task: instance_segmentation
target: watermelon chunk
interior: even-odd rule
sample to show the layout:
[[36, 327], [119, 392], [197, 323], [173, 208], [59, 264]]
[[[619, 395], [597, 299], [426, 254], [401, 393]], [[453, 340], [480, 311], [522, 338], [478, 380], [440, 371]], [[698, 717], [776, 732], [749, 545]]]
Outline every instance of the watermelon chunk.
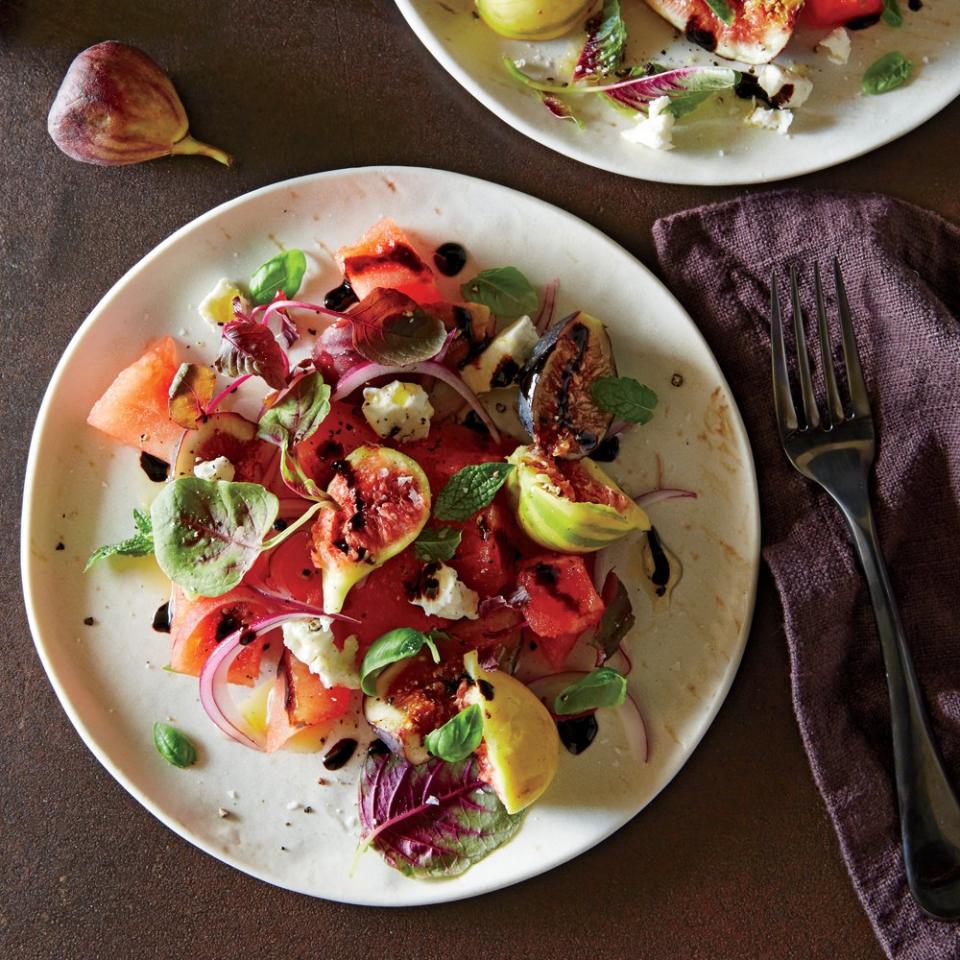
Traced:
[[87, 423], [122, 443], [137, 448], [168, 462], [172, 461], [184, 430], [168, 418], [168, 390], [179, 366], [175, 341], [169, 337], [164, 337], [150, 345], [141, 357], [120, 372], [88, 414]]
[[398, 225], [391, 218], [384, 218], [365, 232], [356, 245], [342, 247], [337, 251], [336, 260], [357, 296], [361, 300], [378, 287], [398, 290], [419, 303], [434, 303], [443, 299], [435, 283], [432, 270], [421, 258]]

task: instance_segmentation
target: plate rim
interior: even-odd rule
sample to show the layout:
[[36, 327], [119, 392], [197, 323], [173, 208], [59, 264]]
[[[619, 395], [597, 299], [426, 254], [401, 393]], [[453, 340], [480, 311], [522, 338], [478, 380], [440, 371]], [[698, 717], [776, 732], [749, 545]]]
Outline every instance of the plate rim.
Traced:
[[522, 118], [513, 110], [504, 110], [485, 89], [442, 45], [415, 6], [415, 0], [395, 0], [396, 5], [413, 33], [434, 58], [457, 82], [497, 119], [541, 146], [586, 166], [635, 180], [673, 185], [711, 187], [756, 185], [783, 182], [836, 167], [882, 148], [909, 134], [941, 112], [960, 96], [960, 71], [955, 89], [948, 88], [943, 98], [935, 98], [903, 127], [869, 146], [858, 148], [838, 159], [818, 161], [814, 158], [812, 162], [788, 173], [773, 173], [759, 176], [726, 176], [714, 178], [675, 178], [668, 175], [647, 176], [624, 171], [620, 166], [571, 147], [560, 137]]
[[[546, 873], [594, 849], [637, 817], [675, 778], [699, 746], [720, 711], [737, 676], [753, 622], [761, 556], [761, 522], [757, 473], [750, 440], [734, 395], [716, 357], [693, 318], [661, 280], [625, 247], [585, 220], [538, 197], [495, 182], [444, 169], [410, 165], [376, 164], [321, 171], [271, 183], [229, 199], [187, 222], [130, 266], [99, 300], [71, 336], [47, 384], [31, 434], [24, 478], [20, 539], [20, 572], [24, 603], [33, 644], [47, 678], [74, 729], [95, 758], [130, 796], [180, 838], [217, 860], [261, 882], [318, 899], [359, 906], [394, 907], [426, 906], [469, 899], [514, 885]], [[352, 896], [329, 898], [294, 883], [278, 882], [191, 832], [185, 825], [163, 812], [150, 796], [117, 767], [106, 748], [101, 746], [68, 697], [49, 656], [39, 628], [38, 600], [33, 582], [38, 575], [31, 547], [36, 502], [35, 491], [40, 441], [54, 410], [53, 398], [84, 335], [108, 309], [113, 299], [146, 267], [189, 232], [224, 213], [262, 195], [315, 182], [359, 174], [391, 177], [410, 173], [453, 178], [476, 183], [530, 200], [586, 228], [599, 241], [613, 246], [626, 255], [650, 282], [657, 284], [689, 322], [692, 334], [699, 339], [716, 366], [720, 384], [730, 399], [733, 422], [746, 447], [745, 474], [753, 493], [750, 499], [751, 540], [747, 554], [751, 569], [743, 623], [727, 674], [698, 733], [658, 789], [624, 821], [592, 839], [589, 844], [549, 863], [520, 868], [505, 880], [495, 879], [475, 890], [460, 893], [453, 885], [419, 884], [423, 895], [415, 903], [403, 898], [392, 902]]]

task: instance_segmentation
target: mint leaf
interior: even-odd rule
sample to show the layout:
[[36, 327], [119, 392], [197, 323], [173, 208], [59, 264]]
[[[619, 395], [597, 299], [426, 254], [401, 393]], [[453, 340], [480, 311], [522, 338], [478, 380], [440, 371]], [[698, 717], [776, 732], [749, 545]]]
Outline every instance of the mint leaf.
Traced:
[[280, 253], [268, 260], [259, 267], [251, 279], [249, 286], [252, 302], [258, 305], [266, 304], [274, 299], [279, 290], [289, 299], [295, 295], [299, 289], [306, 270], [306, 257], [300, 249], [292, 249]]
[[871, 65], [864, 74], [862, 85], [863, 92], [868, 95], [881, 95], [899, 87], [904, 84], [909, 77], [912, 70], [912, 62], [899, 52], [895, 51], [882, 56]]
[[298, 378], [260, 418], [257, 433], [258, 437], [282, 448], [289, 449], [304, 441], [314, 434], [330, 411], [330, 388], [319, 373], [313, 372]]
[[152, 505], [150, 517], [154, 533], [154, 547], [158, 563], [167, 576], [190, 594], [208, 597], [220, 596], [237, 586], [261, 553], [264, 536], [270, 531], [278, 513], [278, 498], [259, 484], [204, 480], [196, 477], [182, 477], [166, 485]]
[[181, 768], [185, 768], [191, 765], [196, 761], [197, 753], [195, 746], [187, 736], [172, 726], [158, 721], [153, 724], [153, 742], [159, 754], [171, 765]]
[[145, 511], [135, 508], [133, 512], [134, 524], [137, 532], [131, 537], [117, 543], [101, 546], [90, 557], [85, 565], [84, 573], [99, 561], [108, 557], [116, 555], [127, 556], [145, 556], [154, 552], [151, 518]]
[[467, 519], [475, 513], [490, 504], [498, 491], [514, 468], [513, 464], [499, 461], [471, 465], [463, 468], [450, 479], [440, 492], [435, 501], [434, 515], [441, 520], [463, 521]]
[[732, 26], [736, 19], [736, 15], [727, 0], [706, 0], [707, 4], [720, 21], [727, 26]]
[[443, 527], [434, 528], [424, 528], [414, 542], [414, 551], [417, 559], [426, 562], [442, 562], [451, 559], [460, 543], [462, 536], [462, 531], [452, 527]]
[[619, 0], [605, 0], [600, 13], [586, 22], [587, 38], [574, 69], [573, 76], [575, 80], [591, 76], [605, 76], [614, 72], [621, 64], [627, 37], [627, 31], [621, 13]]
[[413, 628], [402, 627], [390, 631], [378, 638], [366, 652], [360, 668], [361, 688], [366, 695], [375, 696], [377, 692], [376, 681], [380, 673], [387, 667], [401, 660], [415, 656], [427, 645], [435, 664], [440, 662], [440, 655], [433, 637]]
[[480, 746], [483, 730], [483, 714], [479, 704], [473, 704], [457, 714], [439, 728], [428, 733], [424, 740], [427, 750], [433, 755], [449, 762], [458, 762], [466, 759]]
[[644, 424], [652, 418], [657, 402], [657, 396], [653, 390], [632, 378], [607, 376], [599, 378], [591, 385], [591, 395], [597, 406], [620, 419], [635, 423]]
[[562, 716], [580, 714], [594, 709], [621, 706], [626, 699], [627, 689], [626, 677], [609, 667], [600, 667], [587, 674], [563, 690], [555, 699], [553, 713]]
[[525, 276], [513, 266], [486, 269], [461, 286], [461, 294], [465, 300], [482, 304], [488, 307], [497, 318], [510, 320], [517, 319], [521, 316], [534, 314], [538, 307], [539, 299], [536, 291]]
[[884, 8], [882, 16], [883, 21], [888, 25], [892, 27], [900, 27], [903, 22], [903, 16], [899, 5], [898, 0], [884, 0]]

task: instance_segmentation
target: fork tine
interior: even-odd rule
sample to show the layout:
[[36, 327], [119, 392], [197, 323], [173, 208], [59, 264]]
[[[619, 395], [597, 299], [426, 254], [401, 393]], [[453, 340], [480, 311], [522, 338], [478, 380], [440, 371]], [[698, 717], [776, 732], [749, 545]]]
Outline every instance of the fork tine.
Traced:
[[838, 258], [834, 257], [833, 264], [839, 316], [841, 325], [843, 352], [851, 404], [855, 415], [860, 416], [870, 416], [869, 400], [860, 363], [857, 345], [852, 325], [849, 305], [840, 269]]
[[820, 352], [827, 392], [827, 419], [832, 424], [838, 424], [843, 421], [845, 415], [837, 384], [831, 351], [828, 321], [825, 306], [819, 262], [815, 262], [814, 267], [818, 329]]
[[791, 393], [786, 357], [786, 352], [781, 313], [777, 277], [775, 272], [771, 279], [771, 337], [772, 369], [775, 409], [781, 433], [794, 431], [799, 427]]
[[820, 420], [819, 413], [813, 391], [805, 334], [805, 328], [802, 310], [800, 305], [798, 276], [796, 266], [792, 264], [790, 271], [792, 306], [801, 393], [807, 429], [817, 428]]

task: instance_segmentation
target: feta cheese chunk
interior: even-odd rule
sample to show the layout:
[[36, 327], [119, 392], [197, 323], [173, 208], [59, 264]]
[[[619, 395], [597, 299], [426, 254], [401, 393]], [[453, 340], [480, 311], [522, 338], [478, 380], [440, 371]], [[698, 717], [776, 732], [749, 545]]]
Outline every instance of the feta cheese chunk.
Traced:
[[530, 357], [539, 338], [536, 328], [529, 316], [522, 316], [495, 336], [484, 350], [461, 370], [461, 377], [474, 393], [485, 393], [495, 388], [507, 386], [515, 381], [521, 369]]
[[327, 688], [338, 686], [354, 689], [360, 689], [360, 677], [357, 665], [358, 640], [355, 635], [349, 636], [344, 642], [342, 650], [337, 648], [331, 628], [333, 620], [323, 615], [312, 619], [286, 621], [282, 628], [284, 645], [295, 657], [308, 666], [309, 671], [318, 676]]
[[747, 117], [745, 122], [756, 127], [772, 130], [785, 136], [793, 120], [793, 112], [785, 109], [774, 110], [758, 105]]
[[831, 62], [844, 65], [848, 62], [851, 50], [851, 42], [849, 34], [843, 27], [838, 27], [818, 42], [816, 46], [817, 51], [826, 55]]
[[460, 581], [456, 571], [443, 563], [430, 564], [422, 581], [423, 586], [421, 596], [411, 601], [422, 608], [426, 614], [453, 620], [464, 618], [471, 619], [478, 619], [479, 594]]
[[233, 308], [233, 299], [239, 296], [244, 313], [249, 311], [250, 305], [236, 284], [222, 277], [216, 285], [207, 295], [199, 305], [198, 310], [200, 317], [212, 326], [219, 329], [234, 319]]
[[672, 140], [675, 121], [673, 114], [669, 111], [670, 99], [664, 95], [650, 102], [646, 118], [639, 114], [637, 125], [622, 132], [621, 136], [629, 142], [643, 145], [652, 149], [663, 150], [671, 150], [674, 146]]
[[220, 480], [230, 482], [234, 480], [235, 474], [235, 468], [230, 460], [223, 455], [209, 461], [201, 461], [195, 464], [193, 472], [196, 477], [211, 481]]
[[401, 442], [424, 439], [429, 436], [430, 422], [434, 410], [424, 389], [420, 385], [395, 380], [381, 388], [369, 387], [364, 389], [364, 400], [362, 411], [369, 424], [380, 437], [396, 439]]
[[784, 68], [774, 64], [767, 64], [759, 68], [757, 75], [758, 84], [776, 106], [794, 108], [800, 107], [808, 99], [813, 88], [812, 82], [798, 72]]

